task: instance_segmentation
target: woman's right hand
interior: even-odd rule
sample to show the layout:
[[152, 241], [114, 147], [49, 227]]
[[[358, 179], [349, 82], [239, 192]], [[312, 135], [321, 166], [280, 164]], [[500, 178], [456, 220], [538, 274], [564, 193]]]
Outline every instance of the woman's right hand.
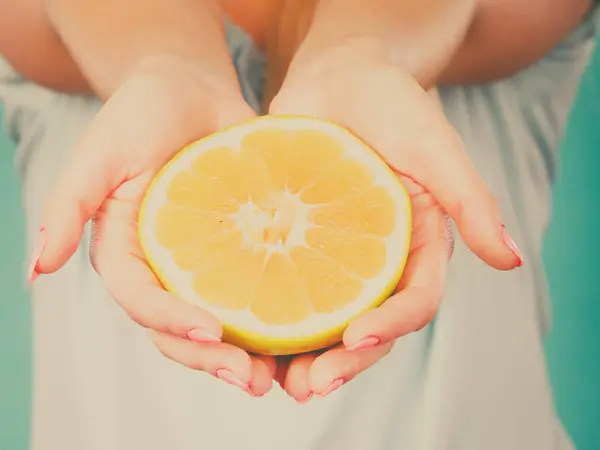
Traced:
[[141, 200], [148, 185], [159, 169], [179, 150], [189, 143], [224, 127], [249, 118], [255, 114], [244, 100], [238, 87], [223, 83], [221, 78], [185, 61], [165, 60], [154, 62], [130, 76], [105, 104], [81, 137], [70, 160], [52, 192], [45, 207], [39, 244], [31, 265], [31, 282], [40, 274], [51, 273], [61, 268], [77, 249], [86, 223], [91, 219], [93, 223], [93, 235], [90, 247], [90, 257], [93, 266], [103, 280], [109, 293], [135, 322], [148, 329], [155, 344], [163, 355], [193, 369], [205, 371], [243, 389], [252, 395], [261, 396], [270, 390], [276, 367], [273, 358], [251, 356], [240, 348], [221, 342], [222, 326], [213, 315], [165, 291], [146, 262], [137, 237], [137, 218]]

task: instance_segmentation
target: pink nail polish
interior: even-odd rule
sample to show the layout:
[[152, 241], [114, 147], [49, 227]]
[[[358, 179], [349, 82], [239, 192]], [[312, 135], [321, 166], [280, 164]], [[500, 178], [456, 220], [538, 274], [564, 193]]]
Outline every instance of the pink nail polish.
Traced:
[[376, 346], [380, 343], [380, 339], [374, 336], [370, 336], [362, 339], [356, 343], [352, 345], [346, 347], [347, 350], [352, 351], [362, 350], [372, 348]]
[[231, 370], [227, 369], [218, 369], [216, 372], [216, 376], [220, 379], [227, 383], [241, 388], [245, 390], [248, 388], [248, 384], [242, 382]]
[[187, 337], [191, 340], [201, 343], [210, 343], [221, 342], [221, 339], [214, 335], [201, 328], [196, 328], [191, 330], [187, 333]]
[[319, 394], [316, 394], [320, 397], [324, 397], [330, 394], [341, 387], [344, 383], [344, 379], [343, 378], [339, 378], [332, 381], [326, 390]]
[[39, 274], [36, 269], [36, 266], [45, 248], [46, 242], [45, 240], [46, 230], [45, 228], [41, 228], [39, 232], [37, 240], [34, 246], [30, 262], [27, 273], [27, 281], [31, 284], [35, 281]]
[[512, 238], [507, 231], [505, 226], [502, 224], [501, 229], [502, 239], [505, 244], [518, 259], [518, 267], [522, 266], [524, 261], [522, 256], [516, 244]]

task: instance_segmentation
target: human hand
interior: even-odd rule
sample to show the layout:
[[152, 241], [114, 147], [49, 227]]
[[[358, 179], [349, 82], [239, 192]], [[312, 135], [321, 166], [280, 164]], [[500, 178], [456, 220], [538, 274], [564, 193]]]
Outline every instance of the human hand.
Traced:
[[245, 120], [255, 114], [244, 101], [238, 88], [224, 83], [220, 77], [181, 61], [170, 60], [157, 62], [131, 75], [102, 108], [80, 139], [73, 155], [48, 199], [43, 217], [39, 260], [33, 261], [31, 277], [56, 271], [65, 264], [78, 247], [86, 221], [93, 219], [93, 234], [90, 251], [92, 264], [103, 280], [109, 293], [135, 322], [148, 329], [155, 344], [164, 355], [193, 369], [205, 371], [258, 396], [263, 395], [270, 390], [275, 369], [274, 358], [251, 356], [235, 346], [220, 342], [222, 331], [219, 321], [211, 314], [165, 291], [146, 262], [137, 237], [137, 218], [141, 200], [149, 183], [158, 170], [179, 150], [191, 142], [226, 126]]
[[279, 363], [276, 379], [289, 394], [298, 401], [305, 401], [313, 394], [326, 395], [349, 381], [388, 353], [396, 338], [425, 327], [434, 317], [444, 292], [447, 262], [452, 252], [453, 240], [449, 217], [453, 219], [464, 242], [485, 262], [496, 269], [509, 270], [521, 265], [522, 261], [517, 249], [504, 228], [498, 204], [468, 158], [460, 138], [447, 121], [440, 106], [410, 75], [389, 63], [385, 49], [375, 42], [354, 42], [350, 40], [315, 56], [301, 56], [293, 62], [281, 89], [271, 104], [270, 113], [316, 116], [335, 122], [351, 130], [377, 150], [400, 178], [410, 195], [413, 208], [413, 231], [410, 251], [405, 271], [395, 294], [381, 306], [355, 319], [345, 331], [342, 344], [330, 350], [283, 359]]

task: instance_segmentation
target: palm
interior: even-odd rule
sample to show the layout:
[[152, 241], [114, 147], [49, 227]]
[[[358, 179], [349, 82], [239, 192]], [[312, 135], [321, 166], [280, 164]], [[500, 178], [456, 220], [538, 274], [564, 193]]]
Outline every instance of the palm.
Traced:
[[[411, 248], [400, 291], [380, 307], [353, 320], [344, 334], [344, 345], [319, 355], [303, 355], [277, 366], [272, 358], [252, 356], [236, 347], [220, 342], [222, 326], [214, 316], [165, 292], [142, 256], [137, 236], [137, 216], [143, 194], [155, 174], [181, 147], [221, 128], [252, 117], [253, 113], [234, 86], [224, 86], [220, 80], [199, 78], [197, 71], [168, 67], [131, 78], [110, 99], [81, 138], [74, 155], [49, 199], [43, 219], [45, 246], [33, 272], [48, 273], [58, 270], [71, 257], [82, 235], [84, 223], [94, 218], [92, 260], [111, 294], [134, 321], [148, 329], [162, 354], [191, 368], [207, 371], [258, 396], [269, 391], [272, 377], [277, 377], [293, 397], [300, 400], [311, 392], [325, 393], [332, 381], [349, 380], [386, 354], [397, 337], [420, 328], [431, 319], [443, 292], [448, 248], [444, 212], [452, 216], [468, 246], [493, 267], [509, 269], [519, 264], [518, 254], [502, 240], [500, 214], [487, 189], [461, 149], [461, 141], [446, 121], [441, 109], [410, 76], [367, 54], [360, 55], [352, 49], [340, 49], [341, 57], [331, 54], [306, 70], [291, 67], [283, 87], [272, 104], [270, 113], [310, 115], [324, 118], [347, 127], [376, 149], [401, 178], [411, 196], [414, 210], [414, 228]], [[352, 350], [368, 336], [378, 337], [372, 347], [359, 352]]]
[[[168, 357], [189, 367], [206, 371], [243, 388], [253, 395], [262, 395], [270, 389], [275, 364], [273, 359], [252, 357], [239, 348], [218, 342], [223, 330], [215, 317], [191, 304], [184, 302], [165, 291], [149, 267], [140, 248], [137, 232], [137, 219], [141, 201], [152, 178], [176, 152], [191, 142], [226, 126], [248, 119], [254, 114], [239, 93], [212, 83], [200, 83], [191, 76], [189, 81], [179, 73], [166, 75], [145, 75], [130, 79], [105, 105], [82, 137], [72, 164], [65, 174], [54, 198], [65, 199], [63, 193], [74, 188], [66, 183], [85, 186], [87, 198], [86, 210], [93, 211], [93, 236], [90, 250], [92, 263], [112, 296], [135, 322], [148, 329], [159, 350]], [[63, 209], [52, 203], [48, 210], [57, 211]], [[54, 249], [48, 248], [45, 255], [51, 255]], [[51, 229], [59, 229], [50, 222]]]
[[[413, 231], [408, 262], [398, 289], [404, 295], [417, 301], [408, 302], [403, 309], [395, 311], [397, 324], [403, 334], [422, 328], [432, 319], [437, 307], [437, 301], [428, 301], [428, 295], [421, 295], [420, 290], [436, 293], [443, 289], [447, 259], [453, 243], [448, 221], [441, 206], [431, 193], [426, 190], [418, 176], [423, 159], [417, 157], [419, 149], [443, 148], [454, 144], [454, 137], [439, 105], [409, 76], [385, 64], [366, 67], [363, 71], [330, 70], [320, 76], [318, 82], [310, 83], [310, 77], [295, 77], [291, 74], [290, 81], [272, 103], [271, 113], [298, 114], [321, 117], [343, 125], [358, 135], [380, 153], [398, 175], [409, 193], [413, 208]], [[366, 350], [362, 358], [342, 345], [325, 352], [282, 359], [276, 378], [293, 398], [302, 399], [310, 392], [324, 392], [332, 381], [340, 378], [340, 367], [353, 366], [360, 372], [387, 353], [393, 344], [393, 340], [374, 349]], [[369, 332], [379, 315], [388, 314], [383, 307], [356, 319], [349, 327], [343, 339], [346, 343], [354, 337]], [[345, 381], [354, 376], [345, 374]]]
[[[172, 77], [146, 75], [131, 79], [106, 103], [83, 138], [82, 148], [86, 146], [86, 139], [90, 141], [88, 147], [97, 143], [96, 136], [101, 133], [110, 136], [112, 147], [98, 150], [112, 154], [104, 160], [111, 166], [105, 169], [113, 178], [107, 182], [115, 187], [103, 201], [94, 218], [94, 235], [91, 261], [110, 286], [113, 276], [116, 284], [121, 284], [120, 274], [129, 273], [125, 265], [131, 265], [136, 259], [139, 264], [144, 260], [137, 237], [137, 217], [141, 201], [147, 187], [158, 170], [179, 150], [189, 143], [215, 131], [223, 126], [242, 120], [252, 115], [250, 108], [242, 101], [236, 102], [225, 96], [220, 98], [216, 89], [210, 90], [195, 84], [176, 83]], [[88, 164], [93, 166], [94, 160], [87, 158]]]

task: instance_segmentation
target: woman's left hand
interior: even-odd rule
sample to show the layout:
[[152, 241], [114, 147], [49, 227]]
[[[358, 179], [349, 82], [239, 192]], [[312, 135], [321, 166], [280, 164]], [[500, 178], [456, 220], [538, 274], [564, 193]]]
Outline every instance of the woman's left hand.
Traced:
[[395, 294], [381, 306], [355, 319], [344, 332], [342, 344], [332, 349], [280, 360], [276, 379], [291, 397], [300, 402], [306, 401], [314, 394], [323, 396], [340, 387], [371, 366], [390, 351], [397, 338], [425, 327], [434, 317], [444, 293], [447, 263], [454, 247], [449, 218], [454, 221], [461, 236], [470, 249], [489, 265], [504, 271], [522, 265], [522, 259], [503, 225], [499, 205], [465, 153], [461, 139], [446, 119], [440, 105], [411, 76], [388, 61], [387, 50], [377, 42], [349, 40], [313, 55], [298, 54], [290, 67], [282, 88], [271, 104], [270, 114], [298, 114], [324, 118], [346, 127], [376, 149], [398, 175], [411, 197], [413, 209], [413, 231], [409, 256], [404, 274]]

